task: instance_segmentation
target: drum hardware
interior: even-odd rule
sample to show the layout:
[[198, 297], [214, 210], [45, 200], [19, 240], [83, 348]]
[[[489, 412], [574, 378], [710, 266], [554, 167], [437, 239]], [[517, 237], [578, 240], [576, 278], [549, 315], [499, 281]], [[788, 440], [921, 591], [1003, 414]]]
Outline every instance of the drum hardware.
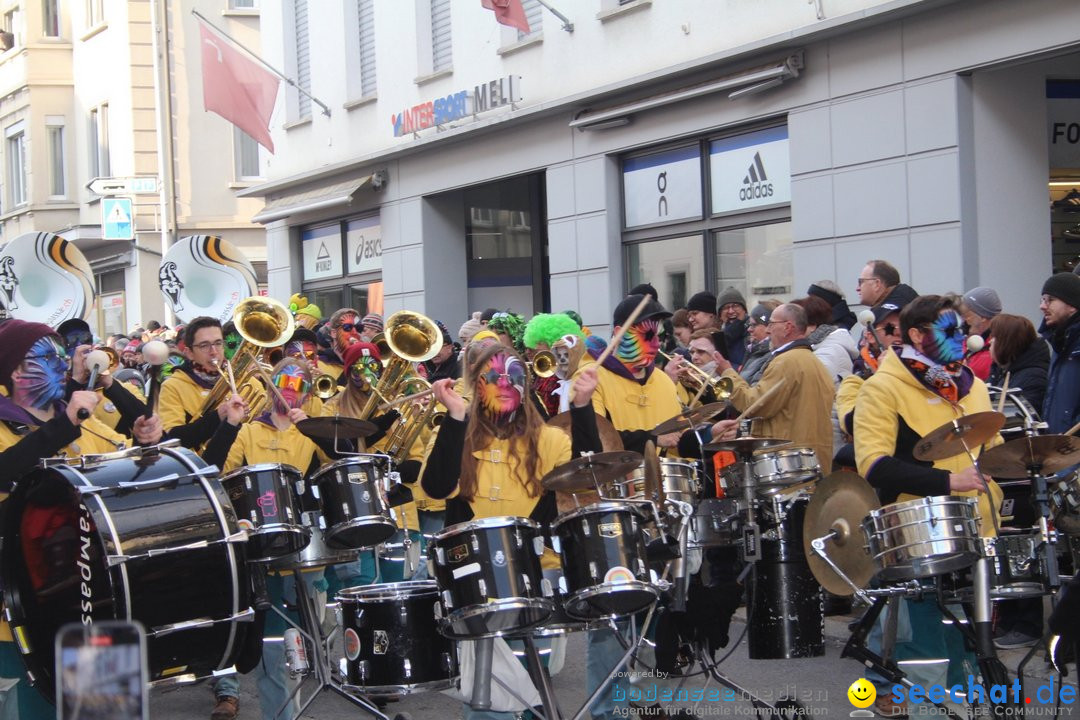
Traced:
[[136, 560], [156, 557], [173, 553], [204, 549], [213, 545], [225, 543], [247, 543], [249, 538], [248, 533], [243, 530], [218, 540], [209, 541], [203, 540], [183, 545], [164, 548], [153, 548], [144, 553], [136, 554], [109, 554], [105, 556], [107, 568]]
[[[205, 477], [214, 477], [217, 473], [217, 467], [210, 466], [185, 474], [171, 474], [159, 479], [151, 479], [143, 481], [127, 481], [119, 482], [114, 486], [88, 486], [78, 487], [74, 490], [81, 495], [90, 495], [107, 491], [112, 492], [117, 490], [126, 491], [133, 491], [174, 487], [179, 484], [181, 480], [198, 480]], [[91, 469], [104, 466], [104, 464], [85, 466], [76, 464], [71, 466], [86, 469]]]
[[[132, 446], [116, 453], [93, 454], [85, 454], [77, 459], [73, 459], [71, 463], [83, 468], [87, 468], [117, 459], [128, 458], [140, 459], [160, 454], [162, 449], [180, 447], [180, 439], [169, 439], [155, 445], [145, 446]], [[207, 473], [217, 472], [216, 468], [211, 467], [202, 470]]]
[[210, 627], [219, 623], [244, 622], [253, 622], [255, 618], [255, 611], [252, 607], [229, 617], [219, 619], [201, 618], [155, 627], [147, 628], [147, 636], [156, 638], [179, 632]]

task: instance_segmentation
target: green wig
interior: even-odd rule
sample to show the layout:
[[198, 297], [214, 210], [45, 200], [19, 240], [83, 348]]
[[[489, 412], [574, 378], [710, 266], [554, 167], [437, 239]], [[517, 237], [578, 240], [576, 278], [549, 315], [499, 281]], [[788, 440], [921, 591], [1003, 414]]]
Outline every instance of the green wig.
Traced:
[[567, 315], [562, 313], [555, 314], [539, 314], [533, 317], [527, 324], [524, 331], [524, 343], [527, 348], [536, 348], [539, 343], [544, 343], [550, 348], [561, 338], [567, 335], [574, 335], [584, 340], [584, 336], [579, 325]]
[[493, 332], [498, 333], [505, 333], [511, 340], [514, 349], [520, 353], [524, 352], [523, 338], [525, 327], [524, 319], [518, 314], [507, 312], [500, 312], [495, 314], [488, 323], [487, 328]]

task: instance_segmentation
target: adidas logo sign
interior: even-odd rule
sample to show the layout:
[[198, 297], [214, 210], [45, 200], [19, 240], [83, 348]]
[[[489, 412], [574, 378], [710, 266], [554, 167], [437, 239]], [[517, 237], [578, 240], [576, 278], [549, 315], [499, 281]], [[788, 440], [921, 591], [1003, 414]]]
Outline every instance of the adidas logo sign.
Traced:
[[749, 167], [741, 188], [739, 192], [739, 198], [744, 201], [769, 197], [773, 196], [773, 185], [768, 180], [760, 153], [756, 152], [752, 163]]

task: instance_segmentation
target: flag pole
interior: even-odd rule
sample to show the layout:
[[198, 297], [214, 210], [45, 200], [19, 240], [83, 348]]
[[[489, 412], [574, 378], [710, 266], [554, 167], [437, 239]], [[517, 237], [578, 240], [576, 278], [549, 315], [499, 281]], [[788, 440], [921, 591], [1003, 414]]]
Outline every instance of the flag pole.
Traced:
[[293, 80], [266, 62], [260, 57], [234, 38], [213, 23], [194, 7], [190, 12], [219, 34], [271, 72], [280, 78], [322, 108], [323, 114], [330, 118], [332, 112], [328, 106], [299, 85]]
[[563, 24], [561, 28], [569, 33], [572, 33], [574, 29], [574, 25], [570, 22], [568, 18], [555, 9], [544, 0], [537, 0], [538, 3], [549, 11], [559, 19]]

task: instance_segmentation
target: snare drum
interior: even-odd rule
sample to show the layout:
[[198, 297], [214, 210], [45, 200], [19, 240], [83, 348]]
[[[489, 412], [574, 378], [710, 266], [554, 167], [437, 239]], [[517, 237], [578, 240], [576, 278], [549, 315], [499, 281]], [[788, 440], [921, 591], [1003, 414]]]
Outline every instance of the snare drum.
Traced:
[[590, 620], [624, 616], [643, 610], [656, 600], [659, 590], [651, 583], [642, 528], [644, 517], [635, 505], [606, 502], [591, 505], [559, 516], [551, 525], [553, 540], [560, 553], [563, 575], [559, 583], [559, 590], [565, 597], [565, 609], [571, 617]]
[[398, 529], [392, 511], [387, 504], [384, 472], [369, 458], [353, 457], [337, 461], [321, 468], [309, 480], [316, 487], [326, 528], [325, 535], [327, 544], [334, 548], [364, 548], [376, 545], [390, 538]]
[[878, 569], [878, 577], [884, 581], [902, 581], [939, 575], [972, 566], [983, 550], [978, 530], [977, 511], [977, 499], [957, 496], [920, 497], [906, 502], [890, 504], [873, 511], [862, 521], [862, 527], [868, 542], [868, 549]]
[[345, 688], [367, 695], [399, 695], [446, 689], [455, 684], [459, 676], [455, 642], [439, 634], [434, 611], [439, 594], [435, 581], [417, 581], [355, 587], [342, 590], [336, 597], [339, 602], [338, 624], [343, 630], [346, 671]]
[[249, 637], [247, 620], [253, 619], [245, 551], [247, 536], [241, 531], [227, 495], [200, 458], [184, 448], [159, 447], [154, 455], [137, 448], [129, 457], [78, 466], [55, 465], [33, 471], [21, 479], [4, 505], [1, 581], [14, 635], [21, 639], [23, 659], [36, 686], [48, 698], [54, 695], [54, 639], [64, 623], [136, 619], [146, 628], [148, 677], [155, 684], [200, 678], [234, 665]]
[[[693, 503], [699, 494], [699, 486], [696, 464], [670, 459], [660, 459], [661, 477], [665, 495], [669, 500]], [[601, 496], [604, 500], [615, 501], [645, 500], [645, 489], [644, 466], [634, 470], [628, 478], [601, 484]]]
[[429, 546], [429, 572], [436, 580], [442, 595], [435, 611], [441, 618], [441, 632], [449, 637], [471, 639], [509, 634], [534, 627], [546, 621], [553, 612], [552, 588], [543, 580], [540, 559], [544, 551], [544, 541], [538, 523], [525, 518], [504, 516], [480, 519], [452, 525], [435, 534]]
[[788, 447], [784, 449], [760, 452], [755, 454], [751, 464], [751, 470], [757, 494], [766, 496], [773, 495], [780, 492], [789, 486], [822, 477], [818, 460], [813, 450], [806, 447]]
[[310, 529], [301, 526], [296, 493], [302, 474], [295, 468], [286, 464], [265, 463], [242, 467], [221, 477], [220, 481], [234, 507], [240, 526], [249, 532], [248, 551], [249, 561], [266, 561], [298, 552], [306, 546], [310, 539]]

